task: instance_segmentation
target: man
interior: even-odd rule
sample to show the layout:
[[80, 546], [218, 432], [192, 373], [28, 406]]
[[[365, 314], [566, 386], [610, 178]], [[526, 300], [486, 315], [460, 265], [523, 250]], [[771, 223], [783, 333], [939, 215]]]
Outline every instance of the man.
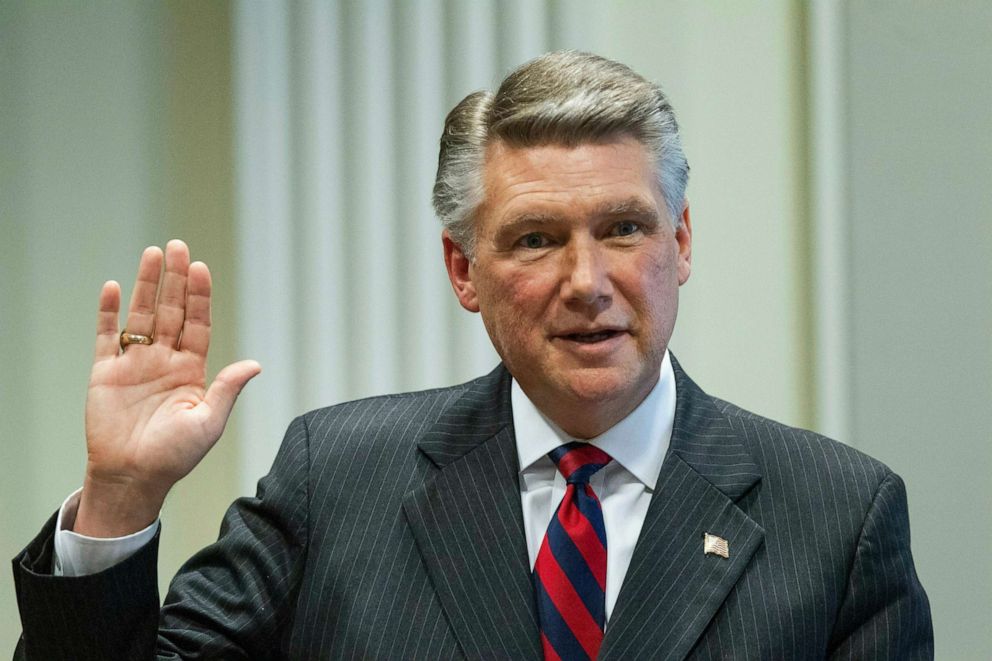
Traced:
[[668, 352], [681, 286], [690, 275], [692, 226], [685, 191], [688, 171], [671, 107], [659, 89], [622, 65], [587, 54], [551, 53], [511, 73], [496, 93], [470, 94], [446, 118], [434, 195], [449, 278], [463, 308], [480, 313], [502, 362], [490, 375], [453, 388], [380, 397], [312, 412], [292, 422], [274, 465], [254, 498], [239, 500], [227, 513], [219, 540], [192, 558], [176, 577], [160, 613], [155, 586], [156, 518], [170, 486], [192, 469], [220, 435], [237, 393], [260, 369], [250, 360], [227, 367], [206, 390], [203, 366], [209, 340], [210, 273], [177, 241], [162, 252], [149, 248], [142, 258], [124, 334], [118, 335], [119, 286], [108, 282], [101, 293], [96, 357], [87, 403], [88, 465], [84, 485], [14, 562], [24, 633], [18, 653], [27, 658], [597, 658], [930, 658], [933, 650], [929, 606], [912, 564], [904, 487], [885, 466], [841, 444], [761, 418], [702, 393]]

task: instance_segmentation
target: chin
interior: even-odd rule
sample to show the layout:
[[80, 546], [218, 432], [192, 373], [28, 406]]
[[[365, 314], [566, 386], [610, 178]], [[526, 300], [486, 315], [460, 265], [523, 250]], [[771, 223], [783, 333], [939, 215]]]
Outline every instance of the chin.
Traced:
[[615, 400], [634, 395], [638, 387], [638, 381], [643, 380], [643, 375], [635, 375], [626, 370], [616, 367], [607, 368], [590, 368], [578, 370], [567, 378], [567, 388], [577, 400], [592, 404]]

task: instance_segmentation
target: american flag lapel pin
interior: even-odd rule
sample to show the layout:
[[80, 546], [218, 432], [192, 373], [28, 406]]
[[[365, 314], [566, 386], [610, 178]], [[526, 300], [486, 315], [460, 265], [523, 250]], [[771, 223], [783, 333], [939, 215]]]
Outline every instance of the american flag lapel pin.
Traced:
[[704, 555], [713, 554], [729, 560], [729, 546], [727, 540], [721, 537], [704, 532]]

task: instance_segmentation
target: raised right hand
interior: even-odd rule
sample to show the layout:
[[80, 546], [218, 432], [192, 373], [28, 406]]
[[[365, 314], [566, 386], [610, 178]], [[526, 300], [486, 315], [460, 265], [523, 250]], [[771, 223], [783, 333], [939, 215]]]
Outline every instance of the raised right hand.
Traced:
[[118, 324], [121, 294], [119, 285], [111, 280], [103, 285], [100, 297], [95, 357], [86, 400], [86, 433], [88, 458], [84, 485], [73, 529], [81, 534], [96, 537], [116, 537], [138, 531], [154, 521], [170, 488], [196, 466], [221, 435], [235, 401], [245, 384], [262, 370], [256, 361], [245, 360], [226, 366], [206, 388], [206, 360], [210, 336], [211, 279], [207, 266], [201, 262], [190, 263], [188, 247], [175, 239], [166, 245], [164, 275], [162, 271], [163, 252], [157, 247], [147, 248], [142, 255], [125, 327], [128, 332], [154, 337], [152, 345], [130, 344], [125, 351], [120, 350]]

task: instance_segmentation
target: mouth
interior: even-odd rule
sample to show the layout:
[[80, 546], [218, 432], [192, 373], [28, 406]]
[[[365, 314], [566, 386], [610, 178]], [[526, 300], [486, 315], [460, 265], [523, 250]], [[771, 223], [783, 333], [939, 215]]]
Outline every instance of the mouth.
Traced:
[[605, 330], [586, 332], [579, 332], [563, 334], [557, 336], [566, 340], [584, 344], [593, 344], [609, 340], [621, 334], [620, 330], [606, 329]]

